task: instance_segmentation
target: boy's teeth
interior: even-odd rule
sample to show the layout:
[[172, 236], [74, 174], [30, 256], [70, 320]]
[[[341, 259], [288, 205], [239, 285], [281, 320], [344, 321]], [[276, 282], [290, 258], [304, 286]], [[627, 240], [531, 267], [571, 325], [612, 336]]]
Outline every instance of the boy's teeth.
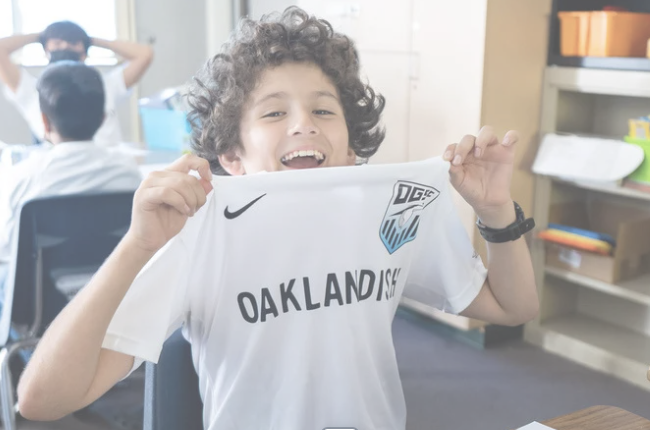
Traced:
[[281, 161], [289, 161], [297, 157], [313, 157], [318, 160], [323, 160], [324, 156], [321, 152], [314, 150], [302, 150], [298, 151], [295, 151], [283, 157]]

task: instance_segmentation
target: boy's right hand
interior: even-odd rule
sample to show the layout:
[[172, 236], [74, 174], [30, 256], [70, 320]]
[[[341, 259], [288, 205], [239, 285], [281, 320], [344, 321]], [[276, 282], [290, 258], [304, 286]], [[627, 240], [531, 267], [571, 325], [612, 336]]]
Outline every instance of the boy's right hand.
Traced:
[[[208, 161], [195, 155], [188, 154], [177, 160], [164, 170], [150, 173], [145, 179], [135, 193], [133, 207], [131, 225], [127, 234], [129, 241], [143, 251], [153, 254], [161, 248], [183, 228], [188, 217], [193, 216], [206, 202], [207, 195], [213, 188], [211, 184], [212, 175]], [[193, 170], [199, 172], [200, 179], [188, 173]]]

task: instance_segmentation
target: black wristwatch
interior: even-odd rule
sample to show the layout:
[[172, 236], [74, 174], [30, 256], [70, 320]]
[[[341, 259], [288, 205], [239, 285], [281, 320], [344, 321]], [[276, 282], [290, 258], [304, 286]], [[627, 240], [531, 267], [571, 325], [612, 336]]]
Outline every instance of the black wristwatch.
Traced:
[[522, 209], [515, 201], [514, 205], [516, 216], [516, 221], [506, 227], [501, 229], [495, 229], [487, 227], [481, 223], [480, 218], [476, 224], [481, 235], [487, 242], [496, 243], [502, 243], [519, 239], [524, 234], [531, 230], [535, 227], [535, 222], [533, 218], [526, 218]]

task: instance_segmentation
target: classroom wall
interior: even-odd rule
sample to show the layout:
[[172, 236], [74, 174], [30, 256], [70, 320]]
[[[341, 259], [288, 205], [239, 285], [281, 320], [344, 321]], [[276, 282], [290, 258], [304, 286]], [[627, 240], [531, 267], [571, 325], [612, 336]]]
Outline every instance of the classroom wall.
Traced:
[[203, 65], [207, 57], [206, 15], [206, 0], [161, 1], [157, 0], [137, 0], [135, 4], [136, 22], [136, 33], [139, 41], [144, 42], [154, 39], [155, 59], [153, 64], [141, 81], [140, 90], [140, 96], [149, 96], [167, 87], [181, 85], [189, 81], [194, 73]]
[[262, 15], [267, 14], [274, 12], [281, 12], [289, 6], [299, 4], [299, 0], [248, 0], [248, 16], [254, 19], [259, 19]]

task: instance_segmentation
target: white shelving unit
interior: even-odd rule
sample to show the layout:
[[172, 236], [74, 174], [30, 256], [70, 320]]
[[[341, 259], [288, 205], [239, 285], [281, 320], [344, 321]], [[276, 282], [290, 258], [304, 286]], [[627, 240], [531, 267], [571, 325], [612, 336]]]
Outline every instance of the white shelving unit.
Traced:
[[[644, 389], [650, 390], [650, 383], [645, 376], [650, 364], [650, 266], [646, 274], [615, 284], [610, 284], [565, 270], [545, 266], [545, 247], [542, 241], [534, 240], [531, 248], [541, 306], [538, 318], [526, 326], [524, 339], [549, 351], [597, 370], [614, 375]], [[627, 118], [650, 114], [650, 73], [642, 72], [587, 69], [551, 66], [546, 69], [543, 92], [540, 133], [561, 132], [623, 137], [627, 130]], [[572, 200], [601, 199], [642, 209], [650, 214], [650, 194], [617, 186], [613, 184], [579, 183], [541, 176], [536, 178], [534, 198], [534, 216], [539, 229], [545, 228], [548, 223], [550, 205]]]

